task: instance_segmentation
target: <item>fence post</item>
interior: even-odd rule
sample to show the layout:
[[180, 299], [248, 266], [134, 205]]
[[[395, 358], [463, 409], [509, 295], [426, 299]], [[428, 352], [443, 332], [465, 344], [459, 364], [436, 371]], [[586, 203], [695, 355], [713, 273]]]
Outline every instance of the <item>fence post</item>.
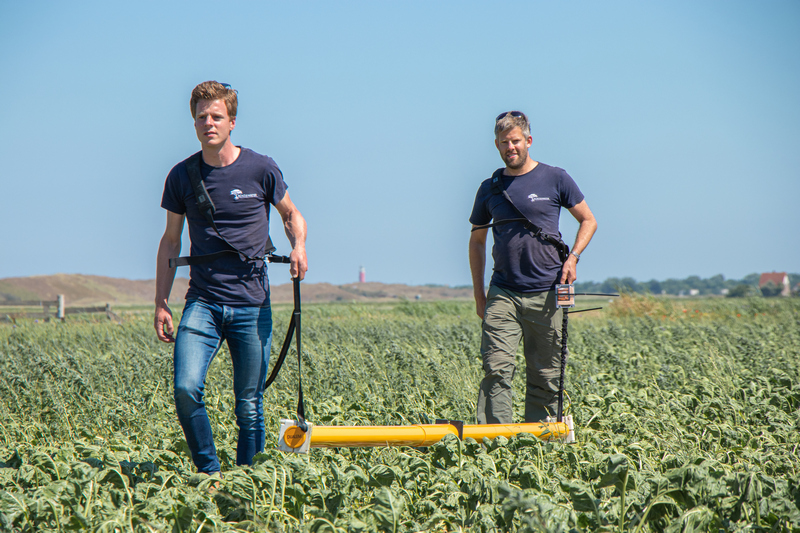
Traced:
[[58, 294], [57, 296], [58, 308], [57, 317], [63, 322], [65, 319], [65, 300], [63, 294]]

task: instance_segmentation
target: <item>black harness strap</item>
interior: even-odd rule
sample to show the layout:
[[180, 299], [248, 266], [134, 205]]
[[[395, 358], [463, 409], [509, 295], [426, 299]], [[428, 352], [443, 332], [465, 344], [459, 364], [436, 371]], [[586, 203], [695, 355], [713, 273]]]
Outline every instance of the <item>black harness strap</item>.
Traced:
[[197, 256], [187, 256], [169, 259], [169, 267], [171, 268], [183, 266], [191, 266], [214, 261], [222, 257], [227, 256], [232, 253], [237, 253], [233, 250], [224, 250], [216, 253]]
[[206, 188], [202, 178], [201, 171], [202, 152], [198, 152], [190, 156], [186, 161], [186, 166], [188, 175], [196, 198], [197, 206], [200, 211], [214, 229], [218, 232], [213, 216], [216, 210], [215, 206]]
[[491, 189], [492, 193], [504, 196], [514, 209], [523, 218], [518, 218], [499, 220], [489, 224], [473, 227], [472, 231], [491, 228], [496, 226], [513, 222], [522, 222], [525, 228], [531, 232], [533, 237], [539, 237], [556, 247], [558, 251], [560, 259], [563, 263], [567, 258], [569, 254], [569, 247], [561, 238], [544, 232], [542, 228], [535, 224], [515, 205], [507, 191], [502, 186], [502, 178], [504, 169], [500, 168], [495, 171], [491, 178]]
[[169, 267], [190, 266], [214, 261], [229, 254], [237, 254], [243, 262], [268, 261], [268, 257], [275, 249], [268, 235], [263, 254], [250, 257], [230, 243], [220, 232], [215, 223], [213, 216], [216, 210], [213, 202], [205, 186], [201, 173], [202, 152], [197, 152], [188, 158], [185, 163], [188, 175], [196, 200], [198, 209], [216, 233], [230, 249], [208, 254], [174, 258], [169, 259]]

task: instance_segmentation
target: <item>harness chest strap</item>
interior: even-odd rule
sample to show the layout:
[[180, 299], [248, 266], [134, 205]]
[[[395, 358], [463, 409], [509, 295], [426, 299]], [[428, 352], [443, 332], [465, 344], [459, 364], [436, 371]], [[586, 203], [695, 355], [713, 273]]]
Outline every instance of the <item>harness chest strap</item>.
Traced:
[[502, 179], [504, 168], [499, 168], [492, 174], [490, 186], [493, 194], [501, 195], [506, 199], [522, 218], [498, 220], [489, 224], [474, 227], [471, 231], [490, 228], [499, 225], [514, 222], [522, 222], [525, 228], [532, 232], [533, 237], [540, 237], [555, 246], [559, 253], [560, 258], [563, 263], [569, 255], [569, 246], [560, 238], [544, 232], [543, 229], [531, 221], [514, 203], [507, 191], [502, 186]]
[[174, 258], [169, 258], [169, 267], [188, 266], [211, 262], [230, 254], [237, 254], [245, 262], [251, 262], [259, 260], [267, 261], [267, 257], [276, 250], [268, 236], [263, 253], [254, 257], [249, 256], [230, 243], [220, 232], [215, 223], [213, 216], [216, 210], [213, 201], [208, 193], [201, 175], [201, 152], [197, 152], [186, 160], [186, 168], [196, 200], [198, 209], [216, 233], [230, 249], [208, 254]]

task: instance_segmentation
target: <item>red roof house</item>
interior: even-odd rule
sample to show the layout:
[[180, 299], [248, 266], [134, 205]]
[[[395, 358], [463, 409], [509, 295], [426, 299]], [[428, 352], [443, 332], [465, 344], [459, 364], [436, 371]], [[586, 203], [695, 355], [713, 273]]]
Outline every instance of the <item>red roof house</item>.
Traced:
[[791, 292], [790, 287], [788, 274], [784, 272], [773, 272], [769, 273], [762, 273], [759, 280], [759, 288], [763, 287], [770, 282], [777, 287], [781, 288], [780, 296], [790, 296]]

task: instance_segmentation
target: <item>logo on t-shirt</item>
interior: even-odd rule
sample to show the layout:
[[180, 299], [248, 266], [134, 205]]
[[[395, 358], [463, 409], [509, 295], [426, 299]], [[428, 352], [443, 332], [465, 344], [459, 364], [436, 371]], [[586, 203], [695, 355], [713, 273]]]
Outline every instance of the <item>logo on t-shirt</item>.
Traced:
[[541, 201], [545, 201], [549, 200], [549, 197], [538, 197], [538, 195], [534, 193], [527, 196], [531, 200], [531, 202]]
[[256, 193], [245, 194], [239, 189], [234, 189], [230, 191], [230, 193], [234, 198], [234, 200], [238, 200], [241, 198], [253, 198], [258, 197]]

